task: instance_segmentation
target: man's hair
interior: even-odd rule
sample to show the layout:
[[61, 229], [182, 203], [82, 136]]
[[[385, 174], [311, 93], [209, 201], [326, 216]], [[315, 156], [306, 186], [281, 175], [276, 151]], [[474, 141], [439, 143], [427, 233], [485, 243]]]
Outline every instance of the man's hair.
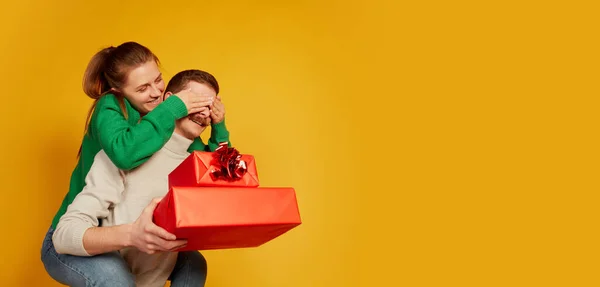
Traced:
[[215, 77], [209, 73], [204, 71], [198, 70], [185, 70], [176, 74], [169, 82], [164, 92], [170, 92], [175, 94], [185, 89], [188, 84], [192, 81], [207, 85], [211, 87], [216, 93], [218, 96], [219, 90], [219, 86], [217, 81]]

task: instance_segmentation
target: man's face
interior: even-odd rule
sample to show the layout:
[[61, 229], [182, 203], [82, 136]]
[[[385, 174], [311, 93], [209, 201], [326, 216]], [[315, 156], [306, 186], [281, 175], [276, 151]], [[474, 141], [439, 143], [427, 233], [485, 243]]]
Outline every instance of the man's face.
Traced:
[[193, 121], [189, 116], [179, 119], [176, 123], [176, 131], [177, 131], [184, 136], [189, 139], [193, 139], [199, 136], [206, 128], [206, 127], [210, 125], [211, 119], [210, 117], [206, 118], [200, 118], [200, 122]]
[[[176, 125], [179, 131], [189, 138], [194, 138], [199, 136], [205, 129], [205, 128], [211, 124], [211, 119], [209, 113], [195, 113], [181, 119], [177, 121]], [[212, 97], [216, 97], [216, 92], [208, 85], [192, 81], [193, 82], [188, 83], [187, 88], [190, 88], [203, 95], [207, 95]]]
[[193, 122], [201, 126], [209, 126], [211, 123], [210, 112], [207, 117], [204, 112], [199, 112], [190, 115], [186, 118], [188, 118]]

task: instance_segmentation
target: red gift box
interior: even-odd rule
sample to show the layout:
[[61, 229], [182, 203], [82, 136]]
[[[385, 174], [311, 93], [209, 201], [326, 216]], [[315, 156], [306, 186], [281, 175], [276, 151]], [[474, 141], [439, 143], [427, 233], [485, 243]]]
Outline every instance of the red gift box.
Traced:
[[247, 169], [241, 178], [233, 180], [226, 180], [222, 178], [214, 178], [211, 173], [221, 168], [215, 161], [215, 152], [205, 152], [195, 151], [187, 158], [174, 170], [169, 174], [169, 185], [172, 186], [228, 186], [255, 187], [259, 186], [257, 171], [254, 157], [251, 155], [241, 155], [241, 160], [244, 161]]
[[183, 187], [173, 186], [156, 208], [154, 214], [154, 222], [166, 230], [176, 235], [178, 239], [188, 239], [188, 245], [177, 251], [239, 248], [259, 246], [285, 233], [291, 229], [301, 224], [296, 195], [293, 188], [255, 188], [233, 187]]

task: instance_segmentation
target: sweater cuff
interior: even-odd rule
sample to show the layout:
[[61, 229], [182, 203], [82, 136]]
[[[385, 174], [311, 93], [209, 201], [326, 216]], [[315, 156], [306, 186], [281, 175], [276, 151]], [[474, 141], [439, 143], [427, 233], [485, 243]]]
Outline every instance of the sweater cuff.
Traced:
[[226, 127], [225, 123], [225, 119], [222, 120], [222, 121], [216, 124], [211, 124], [211, 138], [218, 143], [225, 141], [228, 141], [229, 137], [229, 133]]
[[200, 137], [196, 137], [198, 138], [195, 138], [191, 145], [189, 146], [188, 151], [190, 153], [192, 153], [194, 151], [205, 151], [205, 145]]
[[92, 256], [84, 249], [83, 239], [85, 232], [91, 227], [83, 225], [78, 225], [80, 226], [73, 227], [73, 228], [72, 247], [73, 245], [75, 255], [82, 256]]
[[160, 105], [165, 105], [165, 106], [176, 118], [177, 119], [184, 117], [188, 114], [187, 109], [185, 105], [181, 99], [178, 96], [174, 95], [169, 97]]

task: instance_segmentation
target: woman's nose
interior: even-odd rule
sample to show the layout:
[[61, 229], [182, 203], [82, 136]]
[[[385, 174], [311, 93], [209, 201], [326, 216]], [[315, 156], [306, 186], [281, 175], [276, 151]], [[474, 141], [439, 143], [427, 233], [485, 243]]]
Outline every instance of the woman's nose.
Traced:
[[152, 85], [152, 96], [157, 97], [161, 96], [162, 94], [161, 90], [155, 85]]

